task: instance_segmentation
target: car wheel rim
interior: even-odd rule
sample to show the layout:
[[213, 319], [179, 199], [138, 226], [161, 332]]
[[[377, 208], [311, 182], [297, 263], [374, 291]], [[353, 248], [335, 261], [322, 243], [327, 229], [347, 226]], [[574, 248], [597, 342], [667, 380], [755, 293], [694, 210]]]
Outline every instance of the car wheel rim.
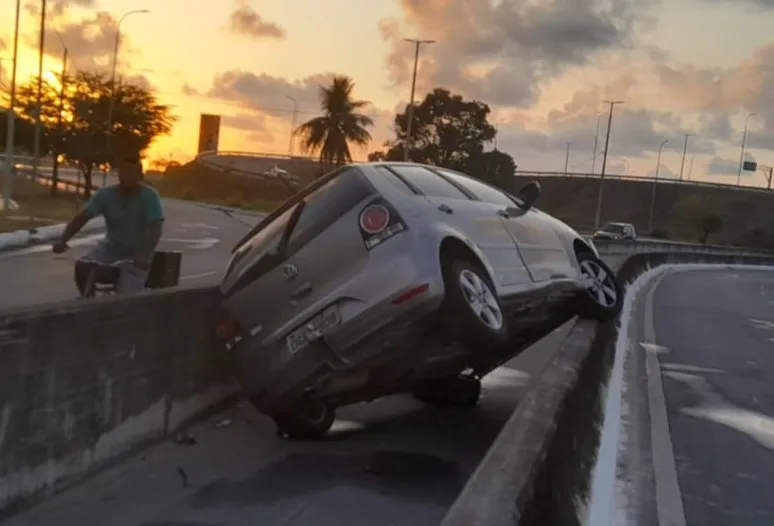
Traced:
[[580, 265], [582, 274], [587, 282], [587, 291], [595, 302], [601, 306], [606, 308], [610, 308], [614, 306], [618, 298], [616, 287], [612, 277], [602, 266], [595, 262], [590, 260], [584, 260]]
[[494, 331], [498, 331], [502, 329], [503, 325], [503, 315], [495, 296], [488, 284], [475, 273], [466, 269], [460, 272], [459, 277], [459, 281], [464, 298], [473, 312], [486, 327]]

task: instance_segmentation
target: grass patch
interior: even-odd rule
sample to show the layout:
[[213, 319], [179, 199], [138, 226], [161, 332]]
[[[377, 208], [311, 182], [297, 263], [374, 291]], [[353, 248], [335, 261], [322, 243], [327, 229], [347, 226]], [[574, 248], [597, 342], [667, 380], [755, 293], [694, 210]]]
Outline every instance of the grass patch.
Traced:
[[23, 177], [15, 177], [13, 186], [12, 199], [20, 206], [15, 210], [0, 210], [0, 232], [8, 232], [18, 230], [35, 228], [68, 221], [80, 208], [81, 204], [74, 194], [60, 190], [56, 195], [52, 196], [50, 186], [41, 185]]
[[269, 212], [296, 193], [277, 179], [241, 176], [215, 170], [193, 162], [182, 166], [171, 168], [160, 178], [153, 181], [153, 187], [164, 197], [263, 212]]

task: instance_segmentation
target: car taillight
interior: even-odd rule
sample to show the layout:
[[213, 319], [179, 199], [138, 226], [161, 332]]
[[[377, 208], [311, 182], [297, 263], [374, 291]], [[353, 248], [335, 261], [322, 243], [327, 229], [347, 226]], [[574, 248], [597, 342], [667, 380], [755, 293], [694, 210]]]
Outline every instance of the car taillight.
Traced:
[[395, 209], [385, 201], [380, 199], [367, 205], [361, 212], [359, 216], [359, 226], [366, 248], [370, 250], [397, 234], [407, 229], [405, 224]]
[[220, 320], [216, 327], [216, 334], [221, 338], [225, 340], [231, 340], [235, 338], [239, 333], [239, 329], [238, 324], [234, 321], [226, 318]]

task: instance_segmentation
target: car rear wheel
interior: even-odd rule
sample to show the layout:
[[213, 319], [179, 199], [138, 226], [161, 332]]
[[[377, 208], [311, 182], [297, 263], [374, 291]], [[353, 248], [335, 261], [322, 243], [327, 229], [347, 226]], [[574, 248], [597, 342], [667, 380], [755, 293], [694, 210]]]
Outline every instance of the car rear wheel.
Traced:
[[444, 265], [445, 295], [441, 310], [447, 329], [464, 345], [476, 348], [502, 345], [508, 338], [508, 330], [506, 317], [489, 278], [479, 265], [464, 259], [456, 259]]
[[297, 440], [313, 440], [323, 438], [333, 425], [335, 418], [335, 407], [309, 400], [300, 403], [291, 410], [272, 416], [278, 428], [280, 434], [286, 438]]
[[471, 408], [476, 406], [480, 398], [482, 390], [481, 382], [477, 377], [457, 376], [455, 377], [436, 379], [424, 381], [413, 389], [412, 393], [415, 398], [425, 403], [443, 405], [452, 405], [458, 407]]
[[585, 293], [581, 296], [580, 315], [601, 322], [609, 321], [619, 315], [622, 309], [624, 292], [614, 272], [610, 267], [592, 253], [582, 251], [578, 256], [581, 273], [586, 283]]

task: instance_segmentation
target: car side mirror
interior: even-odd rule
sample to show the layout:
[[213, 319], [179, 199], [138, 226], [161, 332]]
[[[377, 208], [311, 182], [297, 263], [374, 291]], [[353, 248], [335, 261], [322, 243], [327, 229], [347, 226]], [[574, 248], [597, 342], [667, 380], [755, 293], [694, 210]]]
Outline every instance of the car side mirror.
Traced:
[[527, 210], [532, 207], [540, 195], [541, 191], [541, 185], [536, 181], [531, 181], [522, 187], [517, 194], [518, 199], [524, 203], [520, 206], [523, 210]]

